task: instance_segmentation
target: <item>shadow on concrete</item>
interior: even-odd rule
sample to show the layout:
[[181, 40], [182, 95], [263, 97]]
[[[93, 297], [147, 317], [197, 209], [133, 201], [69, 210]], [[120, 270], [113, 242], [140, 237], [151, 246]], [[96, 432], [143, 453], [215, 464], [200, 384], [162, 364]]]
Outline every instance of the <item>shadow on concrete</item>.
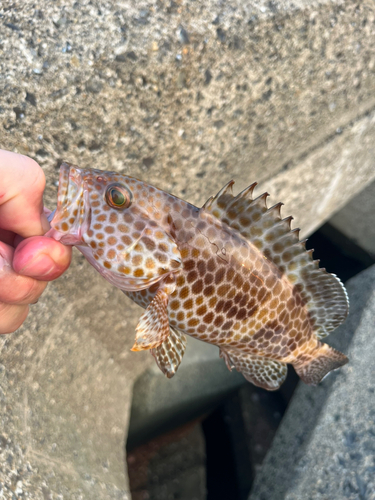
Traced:
[[[323, 383], [317, 387], [307, 387], [300, 384], [297, 389], [291, 405], [282, 423], [279, 431], [266, 459], [262, 469], [256, 478], [249, 500], [280, 500], [285, 498], [288, 492], [295, 482], [298, 473], [300, 473], [301, 463], [308, 447], [315, 427], [319, 421], [319, 417], [331, 393], [337, 379], [346, 377], [345, 369], [331, 373]], [[347, 288], [351, 304], [351, 311], [347, 320], [335, 333], [328, 344], [347, 354], [355, 333], [360, 324], [362, 316], [373, 292], [370, 280], [363, 280], [363, 286], [359, 287], [348, 283]], [[361, 274], [368, 272], [366, 270], [355, 278], [357, 284]]]

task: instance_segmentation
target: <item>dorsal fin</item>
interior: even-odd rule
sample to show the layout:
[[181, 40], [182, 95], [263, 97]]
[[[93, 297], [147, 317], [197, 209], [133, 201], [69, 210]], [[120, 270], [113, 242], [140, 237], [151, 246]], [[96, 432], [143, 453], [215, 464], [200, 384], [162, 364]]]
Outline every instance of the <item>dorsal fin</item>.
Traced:
[[264, 193], [256, 198], [252, 199], [252, 193], [257, 183], [251, 185], [236, 196], [232, 195], [232, 187], [235, 181], [231, 181], [215, 196], [210, 198], [201, 209], [210, 213], [221, 221], [237, 231], [254, 245], [283, 272], [300, 293], [308, 308], [315, 332], [320, 339], [326, 336], [344, 321], [348, 313], [349, 304], [345, 288], [337, 277], [319, 268], [319, 261], [314, 261], [312, 257], [312, 251], [305, 248], [306, 240], [299, 241], [299, 228], [291, 230], [292, 216], [281, 219], [280, 209], [283, 203], [277, 203], [268, 209], [266, 200], [269, 193]]

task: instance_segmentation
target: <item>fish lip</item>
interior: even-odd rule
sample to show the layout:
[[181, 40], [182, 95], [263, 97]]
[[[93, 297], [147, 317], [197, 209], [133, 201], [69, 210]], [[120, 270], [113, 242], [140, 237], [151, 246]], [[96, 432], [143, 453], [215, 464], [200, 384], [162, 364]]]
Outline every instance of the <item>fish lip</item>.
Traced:
[[67, 200], [69, 187], [69, 174], [71, 165], [65, 162], [63, 162], [60, 167], [60, 171], [58, 189], [58, 203], [56, 211], [57, 213], [61, 207], [62, 200]]
[[61, 218], [63, 210], [64, 212], [74, 200], [69, 199], [69, 191], [72, 191], [73, 183], [76, 189], [78, 189], [82, 183], [82, 178], [80, 175], [80, 169], [76, 166], [67, 162], [63, 162], [60, 167], [60, 171], [57, 197], [58, 201], [55, 216], [58, 214]]
[[[50, 220], [51, 230], [46, 234], [66, 245], [85, 245], [83, 238], [83, 233], [87, 230], [90, 223], [91, 211], [89, 204], [88, 190], [85, 188], [81, 169], [75, 165], [63, 161], [60, 167], [57, 207], [52, 218]], [[83, 195], [84, 201], [84, 215], [82, 220], [82, 215], [78, 212], [72, 225], [68, 232], [55, 229], [55, 225], [65, 220], [69, 215], [69, 210], [71, 206], [76, 204], [76, 200]]]

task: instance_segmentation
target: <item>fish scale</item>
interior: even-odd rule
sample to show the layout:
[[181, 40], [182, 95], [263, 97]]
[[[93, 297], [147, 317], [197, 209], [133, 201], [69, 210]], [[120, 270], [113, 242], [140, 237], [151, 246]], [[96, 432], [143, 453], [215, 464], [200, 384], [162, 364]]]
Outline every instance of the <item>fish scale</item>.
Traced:
[[114, 172], [106, 172], [63, 164], [60, 173], [58, 203], [49, 235], [66, 244], [75, 245], [101, 274], [145, 310], [137, 324], [134, 351], [149, 349], [159, 367], [168, 378], [174, 376], [182, 359], [186, 344], [185, 334], [217, 346], [229, 369], [235, 368], [254, 384], [269, 390], [276, 390], [285, 379], [289, 362], [305, 383], [316, 385], [328, 372], [348, 362], [346, 356], [319, 341], [342, 323], [348, 312], [348, 301], [345, 289], [337, 277], [319, 268], [318, 261], [312, 261], [312, 254], [298, 238], [299, 229], [291, 230], [291, 217], [280, 219], [281, 203], [267, 208], [267, 192], [253, 200], [254, 183], [235, 197], [232, 193], [233, 180], [215, 196], [209, 199], [201, 209], [139, 180]]

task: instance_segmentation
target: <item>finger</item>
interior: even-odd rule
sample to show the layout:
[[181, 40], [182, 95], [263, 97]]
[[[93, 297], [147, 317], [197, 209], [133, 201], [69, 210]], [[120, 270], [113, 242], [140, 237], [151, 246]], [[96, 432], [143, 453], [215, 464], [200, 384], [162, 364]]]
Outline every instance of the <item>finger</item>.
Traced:
[[[14, 247], [16, 247], [24, 238], [21, 236], [14, 233], [14, 232], [3, 229], [0, 228], [0, 241], [4, 242]], [[43, 212], [47, 219], [52, 213], [52, 211], [46, 207], [43, 207]], [[46, 230], [50, 229], [46, 226]]]
[[44, 281], [50, 281], [56, 279], [69, 267], [71, 259], [71, 247], [66, 246], [50, 238], [39, 236], [35, 236], [24, 240], [19, 244], [15, 250], [13, 260], [13, 268], [16, 273]]
[[0, 334], [12, 333], [18, 329], [26, 319], [28, 313], [29, 307], [28, 305], [12, 305], [8, 304], [0, 303], [0, 315], [1, 319], [0, 328]]
[[0, 229], [0, 241], [4, 242], [12, 246], [14, 245], [14, 241], [16, 236], [14, 232], [8, 231], [4, 229]]
[[0, 242], [0, 302], [8, 304], [13, 304], [24, 305], [34, 303], [37, 301], [47, 285], [47, 282], [35, 280], [35, 279], [17, 274], [13, 269], [11, 265], [14, 249]]
[[0, 176], [1, 180], [0, 193], [0, 228], [12, 231], [24, 237], [43, 234], [49, 229], [49, 225], [43, 210], [42, 198], [45, 185], [45, 179], [43, 171], [35, 161], [25, 156], [1, 150], [0, 151]]

